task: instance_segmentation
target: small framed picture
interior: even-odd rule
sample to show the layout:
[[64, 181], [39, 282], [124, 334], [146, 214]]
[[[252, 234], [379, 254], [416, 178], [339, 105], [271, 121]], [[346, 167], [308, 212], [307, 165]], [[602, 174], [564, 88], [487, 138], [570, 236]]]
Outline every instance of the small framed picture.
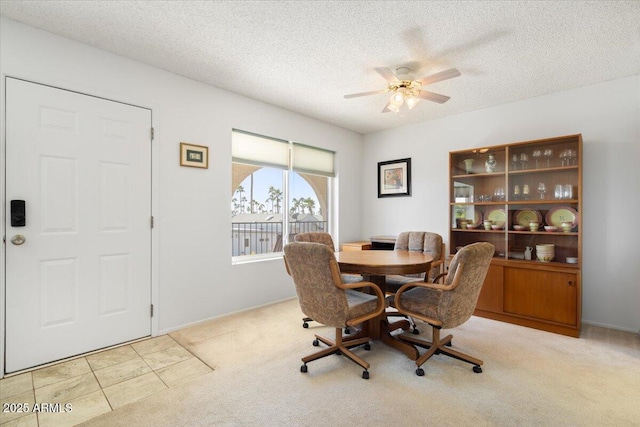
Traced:
[[208, 147], [199, 145], [192, 144], [181, 142], [180, 145], [180, 165], [184, 166], [200, 168], [208, 168]]
[[407, 158], [378, 163], [378, 198], [387, 197], [411, 196], [411, 159]]

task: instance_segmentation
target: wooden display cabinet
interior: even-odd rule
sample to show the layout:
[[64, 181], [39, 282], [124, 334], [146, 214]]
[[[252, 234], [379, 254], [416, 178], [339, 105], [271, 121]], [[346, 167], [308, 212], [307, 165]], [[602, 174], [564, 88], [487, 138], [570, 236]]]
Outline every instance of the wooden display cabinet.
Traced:
[[[582, 136], [578, 134], [546, 139], [469, 149], [450, 153], [450, 256], [454, 255], [458, 248], [479, 241], [493, 243], [496, 251], [476, 307], [476, 315], [576, 337], [580, 334], [581, 304], [581, 259], [582, 238], [581, 227], [582, 205]], [[545, 249], [539, 245], [553, 245], [555, 255], [551, 261], [537, 259]], [[530, 222], [540, 223], [539, 229], [531, 229]], [[558, 230], [548, 231], [543, 226], [556, 226]], [[487, 163], [489, 158], [496, 161]]]

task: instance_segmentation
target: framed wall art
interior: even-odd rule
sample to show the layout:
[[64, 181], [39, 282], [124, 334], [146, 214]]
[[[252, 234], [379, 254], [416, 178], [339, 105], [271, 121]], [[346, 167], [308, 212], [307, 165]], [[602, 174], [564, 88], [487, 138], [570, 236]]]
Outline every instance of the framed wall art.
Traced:
[[387, 197], [411, 196], [411, 158], [381, 162], [378, 163], [378, 198]]
[[199, 145], [192, 144], [181, 142], [180, 145], [180, 165], [184, 166], [208, 169], [208, 147]]

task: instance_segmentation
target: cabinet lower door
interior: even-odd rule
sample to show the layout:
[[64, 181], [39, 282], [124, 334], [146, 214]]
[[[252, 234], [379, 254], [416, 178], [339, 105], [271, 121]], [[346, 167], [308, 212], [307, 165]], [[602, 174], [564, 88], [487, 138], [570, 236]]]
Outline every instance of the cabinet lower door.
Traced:
[[522, 268], [504, 267], [504, 312], [570, 325], [577, 325], [577, 298], [578, 292], [577, 273], [572, 273]]

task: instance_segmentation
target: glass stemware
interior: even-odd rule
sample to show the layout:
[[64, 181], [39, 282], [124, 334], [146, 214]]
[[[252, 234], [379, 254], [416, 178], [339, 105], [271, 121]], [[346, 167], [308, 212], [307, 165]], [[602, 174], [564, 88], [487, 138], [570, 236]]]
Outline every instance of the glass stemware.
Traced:
[[520, 156], [520, 161], [522, 165], [522, 170], [526, 170], [526, 166], [529, 160], [529, 156], [527, 154], [523, 153]]
[[546, 188], [545, 184], [541, 182], [538, 185], [537, 191], [540, 193], [540, 199], [544, 199], [545, 198]]
[[516, 170], [517, 170], [518, 155], [517, 154], [513, 154], [512, 159], [513, 165], [513, 169]]
[[540, 150], [534, 150], [532, 154], [532, 156], [535, 160], [535, 167], [536, 169], [539, 168], [539, 159], [540, 159], [542, 155], [542, 151]]
[[549, 148], [548, 149], [544, 149], [543, 154], [543, 155], [547, 160], [547, 167], [550, 167], [550, 159], [552, 158], [553, 154], [553, 150]]
[[577, 151], [572, 149], [568, 149], [570, 150], [567, 150], [568, 154], [568, 158], [567, 163], [572, 165], [576, 165], [577, 163]]
[[565, 166], [565, 163], [566, 161], [568, 166], [568, 161], [569, 155], [568, 150], [564, 150], [559, 154], [559, 158], [561, 162], [561, 166]]

